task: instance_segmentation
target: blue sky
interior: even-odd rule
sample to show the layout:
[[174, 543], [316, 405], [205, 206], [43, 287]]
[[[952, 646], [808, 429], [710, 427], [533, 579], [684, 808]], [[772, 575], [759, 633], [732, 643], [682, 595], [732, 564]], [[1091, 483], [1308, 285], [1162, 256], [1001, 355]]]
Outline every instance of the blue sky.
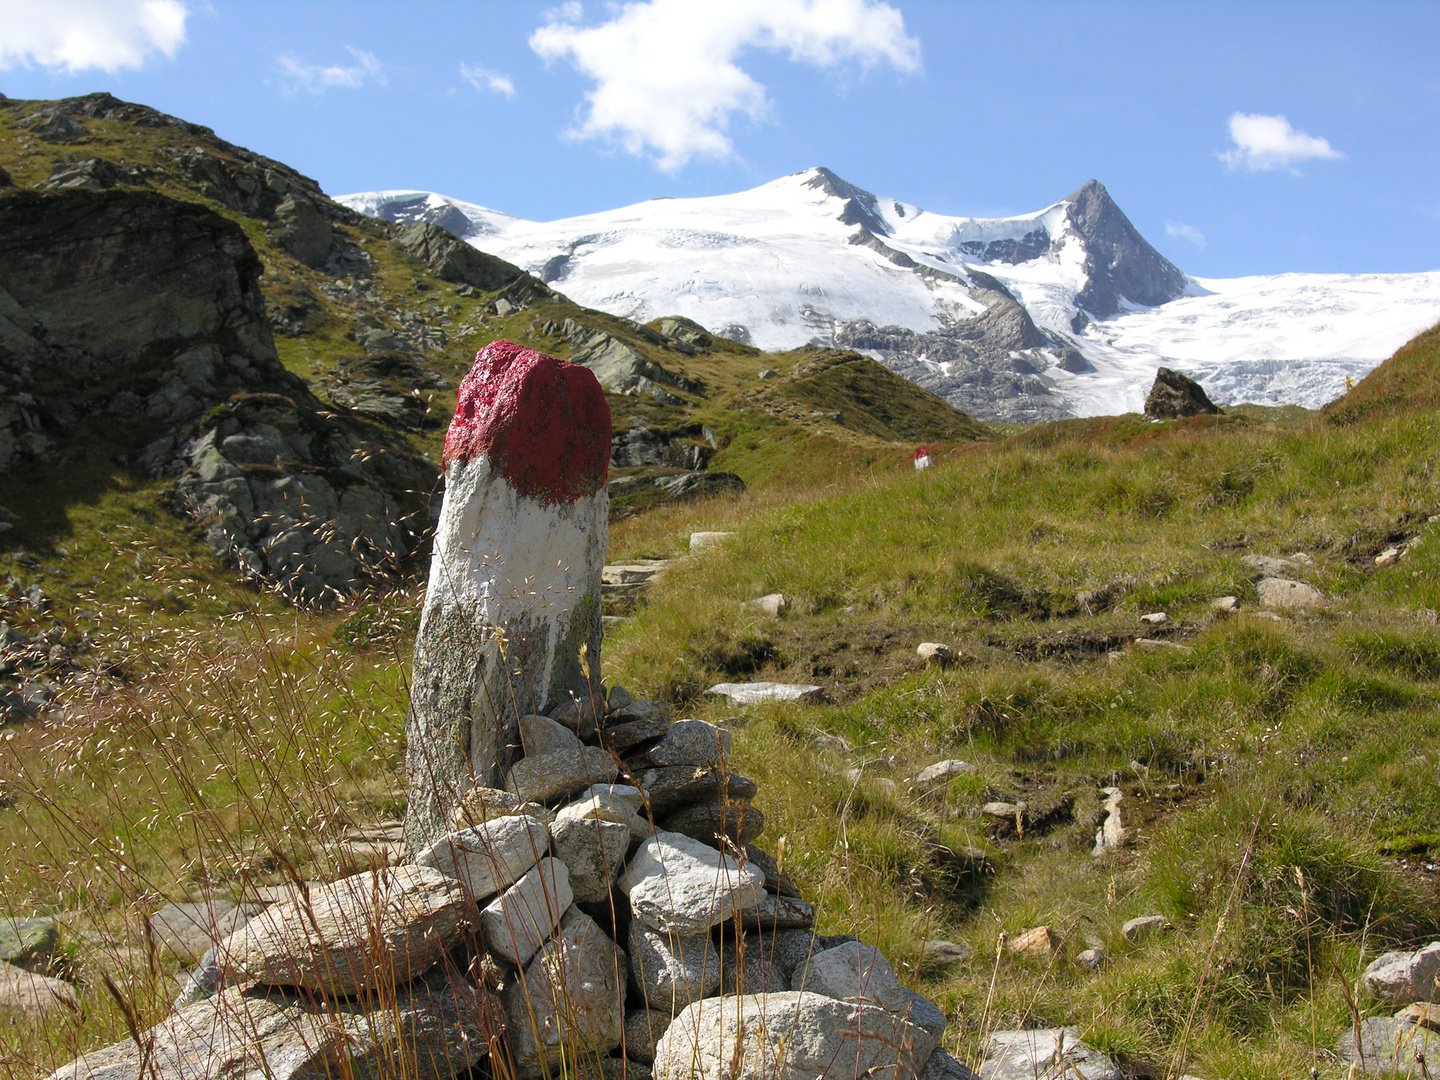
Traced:
[[211, 126], [223, 137], [295, 166], [335, 194], [380, 188], [424, 188], [535, 219], [558, 218], [656, 197], [728, 193], [821, 163], [866, 189], [944, 213], [991, 216], [1029, 212], [1059, 199], [1092, 177], [1101, 179], [1144, 235], [1185, 270], [1204, 277], [1297, 271], [1380, 272], [1440, 269], [1440, 3], [922, 2], [918, 0], [647, 0], [625, 4], [139, 0], [0, 0], [0, 93], [42, 99], [102, 90]]

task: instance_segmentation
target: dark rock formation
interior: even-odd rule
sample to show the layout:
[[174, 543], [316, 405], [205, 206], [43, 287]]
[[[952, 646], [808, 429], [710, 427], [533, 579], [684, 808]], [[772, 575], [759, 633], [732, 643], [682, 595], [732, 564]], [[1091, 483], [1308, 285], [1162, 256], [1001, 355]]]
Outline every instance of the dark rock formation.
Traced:
[[1217, 414], [1220, 410], [1210, 400], [1200, 384], [1179, 372], [1162, 366], [1157, 372], [1155, 381], [1145, 403], [1144, 415], [1153, 419], [1173, 419], [1205, 414]]
[[1107, 318], [1121, 311], [1121, 299], [1140, 305], [1155, 306], [1179, 297], [1185, 291], [1186, 275], [1158, 253], [1139, 233], [1099, 181], [1092, 180], [1068, 197], [1067, 217], [1074, 228], [1084, 240], [1087, 252], [1086, 267], [1087, 284], [1078, 297], [1079, 305], [1094, 318]]
[[523, 276], [523, 271], [508, 262], [474, 248], [440, 225], [422, 222], [410, 225], [400, 230], [394, 239], [402, 249], [422, 262], [442, 280], [458, 284], [466, 284], [484, 291], [500, 290]]
[[120, 449], [117, 459], [155, 475], [185, 472], [178, 489], [185, 506], [208, 526], [211, 546], [250, 575], [281, 588], [294, 599], [313, 603], [357, 587], [410, 551], [416, 536], [401, 523], [435, 482], [434, 466], [368, 439], [366, 429], [326, 415], [302, 381], [282, 367], [274, 348], [258, 283], [262, 265], [240, 227], [202, 206], [146, 192], [78, 190], [44, 194], [17, 191], [0, 200], [0, 471], [48, 466], [99, 438]]

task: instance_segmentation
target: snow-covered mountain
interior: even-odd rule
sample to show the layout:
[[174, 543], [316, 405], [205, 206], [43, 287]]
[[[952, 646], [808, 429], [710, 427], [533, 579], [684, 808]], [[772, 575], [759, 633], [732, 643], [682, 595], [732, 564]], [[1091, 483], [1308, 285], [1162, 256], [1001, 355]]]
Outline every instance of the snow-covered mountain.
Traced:
[[1190, 278], [1151, 247], [1096, 180], [1039, 213], [1004, 219], [952, 218], [865, 192], [822, 167], [732, 195], [691, 199], [659, 199], [607, 212], [539, 223], [438, 195], [414, 191], [361, 192], [338, 200], [358, 211], [399, 223], [432, 222], [533, 273], [581, 304], [643, 321], [666, 315], [685, 315], [716, 333], [774, 351], [813, 342], [857, 348], [981, 418], [1033, 420], [1137, 410], [1161, 364], [1197, 377], [1218, 401], [1318, 405], [1342, 392], [1345, 378], [1361, 376], [1418, 331], [1440, 320], [1440, 274], [1352, 275], [1295, 274], [1219, 280]]

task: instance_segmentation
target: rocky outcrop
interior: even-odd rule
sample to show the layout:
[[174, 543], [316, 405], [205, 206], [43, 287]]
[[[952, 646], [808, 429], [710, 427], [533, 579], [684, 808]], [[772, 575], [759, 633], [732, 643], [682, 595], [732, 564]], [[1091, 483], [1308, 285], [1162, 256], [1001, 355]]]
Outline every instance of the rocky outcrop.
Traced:
[[1156, 251], [1139, 233], [1099, 181], [1092, 179], [1066, 199], [1066, 216], [1073, 229], [1084, 240], [1086, 251], [1086, 284], [1077, 297], [1078, 305], [1093, 318], [1108, 318], [1121, 311], [1122, 301], [1145, 306], [1156, 306], [1183, 295], [1187, 282], [1186, 275]]
[[524, 275], [522, 270], [507, 262], [483, 252], [462, 241], [441, 225], [423, 222], [406, 226], [396, 234], [395, 241], [399, 247], [422, 262], [442, 280], [487, 291], [502, 289]]
[[96, 433], [123, 447], [120, 462], [152, 476], [183, 473], [177, 489], [182, 507], [205, 525], [210, 546], [253, 578], [303, 602], [322, 602], [390, 571], [413, 549], [419, 530], [406, 520], [424, 505], [435, 475], [433, 465], [375, 439], [375, 433], [327, 415], [302, 381], [282, 367], [273, 344], [259, 287], [260, 262], [241, 229], [207, 208], [146, 192], [81, 188], [46, 194], [20, 191], [0, 200], [0, 380], [10, 392], [0, 400], [0, 470], [58, 464], [66, 453], [83, 453]]
[[1175, 419], [1207, 414], [1219, 414], [1219, 409], [1211, 401], [1199, 383], [1180, 372], [1162, 366], [1157, 372], [1155, 380], [1145, 402], [1144, 415], [1152, 419]]

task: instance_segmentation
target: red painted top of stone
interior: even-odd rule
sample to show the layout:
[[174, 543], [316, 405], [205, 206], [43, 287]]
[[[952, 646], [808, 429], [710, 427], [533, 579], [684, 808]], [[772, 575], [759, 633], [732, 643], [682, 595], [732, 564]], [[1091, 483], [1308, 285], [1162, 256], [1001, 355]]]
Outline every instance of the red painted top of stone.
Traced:
[[606, 484], [612, 433], [610, 411], [598, 381], [590, 370], [500, 339], [481, 349], [460, 387], [457, 408], [445, 438], [444, 461], [468, 461], [483, 453], [517, 492], [547, 503], [571, 502], [597, 491]]

